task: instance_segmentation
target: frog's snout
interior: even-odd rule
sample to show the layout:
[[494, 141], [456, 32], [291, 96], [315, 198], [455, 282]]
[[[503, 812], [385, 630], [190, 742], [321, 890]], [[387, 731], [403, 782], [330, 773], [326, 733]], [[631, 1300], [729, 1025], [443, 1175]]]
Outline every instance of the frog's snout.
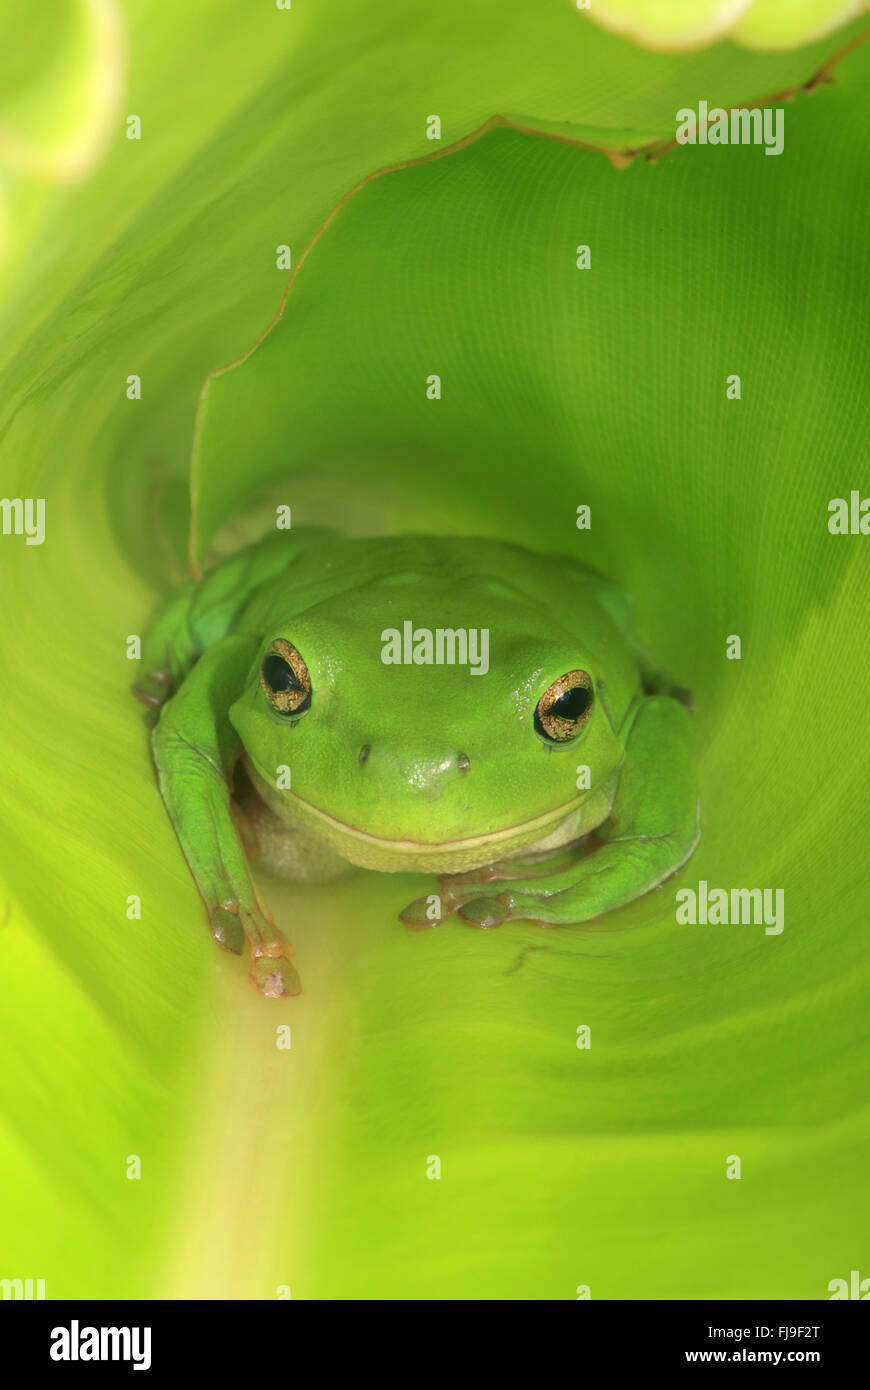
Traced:
[[397, 780], [410, 791], [430, 800], [437, 799], [457, 778], [468, 773], [471, 767], [471, 760], [466, 752], [447, 753], [437, 756], [413, 754], [366, 742], [359, 748], [358, 763], [368, 777], [379, 782], [386, 793], [395, 788]]

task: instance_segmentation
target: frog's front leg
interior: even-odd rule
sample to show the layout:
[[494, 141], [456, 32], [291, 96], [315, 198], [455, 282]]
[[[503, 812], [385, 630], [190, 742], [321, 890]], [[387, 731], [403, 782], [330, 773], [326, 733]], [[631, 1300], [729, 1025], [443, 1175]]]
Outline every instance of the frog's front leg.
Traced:
[[488, 929], [511, 919], [533, 920], [544, 925], [575, 924], [595, 919], [651, 890], [677, 871], [690, 856], [699, 839], [698, 800], [691, 717], [683, 704], [667, 696], [650, 696], [639, 703], [629, 733], [620, 779], [610, 816], [597, 832], [598, 848], [578, 856], [555, 874], [516, 881], [496, 895], [470, 886], [452, 889], [448, 881], [442, 881], [441, 894], [446, 914], [457, 910], [466, 923]]
[[208, 650], [163, 707], [151, 739], [161, 792], [194, 879], [207, 907], [212, 935], [222, 947], [240, 955], [247, 935], [251, 951], [250, 977], [266, 996], [298, 995], [301, 985], [290, 959], [293, 950], [275, 925], [251, 880], [243, 848], [231, 812], [231, 778], [242, 747], [227, 712], [238, 696], [256, 654], [256, 641], [239, 636], [224, 639]]

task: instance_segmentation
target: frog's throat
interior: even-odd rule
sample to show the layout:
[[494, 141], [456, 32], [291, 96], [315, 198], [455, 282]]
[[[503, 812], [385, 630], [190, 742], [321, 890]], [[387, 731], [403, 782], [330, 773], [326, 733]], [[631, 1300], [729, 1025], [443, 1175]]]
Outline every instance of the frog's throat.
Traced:
[[377, 836], [328, 814], [287, 789], [278, 790], [253, 763], [249, 756], [244, 759], [256, 790], [273, 812], [288, 826], [301, 825], [314, 832], [352, 865], [384, 871], [455, 872], [497, 862], [523, 850], [548, 850], [558, 848], [594, 828], [606, 817], [611, 805], [611, 786], [585, 792], [554, 809], [515, 826], [448, 841], [430, 842]]

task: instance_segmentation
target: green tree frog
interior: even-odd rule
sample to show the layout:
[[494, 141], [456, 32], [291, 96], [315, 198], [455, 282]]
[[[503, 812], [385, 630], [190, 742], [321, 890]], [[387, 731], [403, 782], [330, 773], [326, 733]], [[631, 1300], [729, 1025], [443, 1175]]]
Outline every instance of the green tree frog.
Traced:
[[317, 526], [274, 534], [219, 564], [201, 580], [188, 581], [163, 604], [144, 640], [142, 676], [134, 692], [154, 709], [152, 743], [160, 791], [208, 913], [212, 936], [225, 949], [240, 954], [248, 940], [252, 981], [267, 996], [295, 995], [301, 988], [288, 941], [275, 924], [249, 871], [249, 861], [296, 880], [329, 882], [358, 869], [433, 874], [438, 885], [399, 914], [409, 927], [435, 926], [454, 914], [476, 928], [522, 919], [547, 926], [589, 922], [653, 889], [685, 863], [700, 837], [691, 717], [681, 694], [657, 676], [627, 634], [631, 605], [619, 589], [574, 560], [555, 558], [489, 539], [415, 536], [357, 539]]

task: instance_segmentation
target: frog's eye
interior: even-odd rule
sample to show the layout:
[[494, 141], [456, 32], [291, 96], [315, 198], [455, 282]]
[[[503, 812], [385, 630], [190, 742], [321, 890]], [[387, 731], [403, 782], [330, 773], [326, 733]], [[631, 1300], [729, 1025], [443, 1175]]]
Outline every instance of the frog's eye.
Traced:
[[536, 708], [534, 721], [536, 732], [548, 742], [555, 743], [567, 742], [577, 736], [586, 725], [591, 715], [594, 698], [592, 677], [584, 670], [574, 670], [562, 676], [550, 686], [540, 699]]
[[279, 638], [272, 643], [263, 661], [260, 672], [260, 684], [269, 702], [277, 712], [287, 715], [300, 715], [310, 707], [312, 695], [310, 674], [302, 656], [290, 642]]

